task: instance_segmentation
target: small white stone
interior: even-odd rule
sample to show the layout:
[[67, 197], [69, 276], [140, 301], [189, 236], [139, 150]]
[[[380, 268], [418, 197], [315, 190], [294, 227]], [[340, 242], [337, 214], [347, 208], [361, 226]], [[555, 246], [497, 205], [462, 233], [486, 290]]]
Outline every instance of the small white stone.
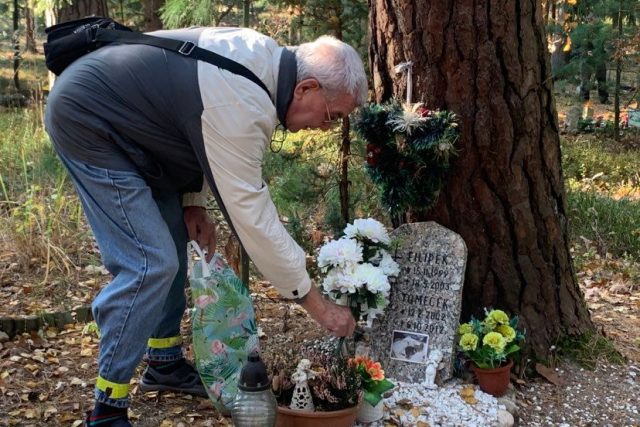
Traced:
[[511, 427], [513, 426], [515, 422], [514, 418], [508, 411], [504, 410], [500, 410], [497, 414], [498, 423], [499, 427]]

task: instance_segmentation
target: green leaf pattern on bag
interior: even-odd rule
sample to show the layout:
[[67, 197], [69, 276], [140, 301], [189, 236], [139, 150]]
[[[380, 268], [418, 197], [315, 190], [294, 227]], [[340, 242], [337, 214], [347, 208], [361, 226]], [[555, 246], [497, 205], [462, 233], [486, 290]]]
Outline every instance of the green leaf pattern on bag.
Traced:
[[202, 265], [199, 261], [193, 266], [190, 281], [194, 310], [192, 322], [193, 342], [197, 368], [209, 395], [215, 406], [221, 410], [227, 411], [237, 392], [237, 381], [242, 366], [251, 350], [258, 350], [259, 341], [257, 334], [257, 327], [252, 302], [247, 288], [217, 252], [209, 264], [210, 274], [204, 278]]

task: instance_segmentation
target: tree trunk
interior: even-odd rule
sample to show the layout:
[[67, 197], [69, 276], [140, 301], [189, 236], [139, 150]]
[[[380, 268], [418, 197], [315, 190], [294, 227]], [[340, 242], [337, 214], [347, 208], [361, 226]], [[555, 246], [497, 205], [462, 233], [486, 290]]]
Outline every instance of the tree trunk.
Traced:
[[164, 7], [165, 0], [143, 0], [144, 20], [144, 24], [143, 31], [154, 31], [159, 30], [163, 28], [163, 24], [160, 18], [158, 13], [160, 8]]
[[351, 143], [350, 136], [350, 121], [348, 117], [342, 119], [341, 134], [340, 159], [340, 182], [339, 186], [340, 198], [340, 208], [342, 220], [344, 221], [345, 225], [350, 222], [349, 184], [350, 186], [348, 171], [349, 167]]
[[71, 4], [64, 3], [64, 5], [57, 11], [56, 22], [61, 23], [90, 16], [98, 16], [109, 17], [108, 5], [106, 0], [73, 0]]
[[551, 63], [552, 75], [556, 77], [561, 68], [565, 66], [567, 62], [567, 54], [563, 49], [567, 41], [567, 36], [563, 33], [562, 27], [564, 24], [564, 3], [557, 6], [557, 10], [554, 6], [555, 14], [554, 24], [556, 25], [556, 30], [552, 37], [553, 50], [551, 58]]
[[469, 250], [463, 300], [463, 315], [480, 314], [483, 307], [501, 308], [520, 316], [526, 330], [529, 348], [538, 356], [544, 356], [561, 335], [583, 333], [593, 327], [573, 270], [568, 241], [566, 198], [562, 175], [557, 116], [554, 103], [550, 67], [539, 0], [404, 2], [389, 0], [370, 0], [370, 57], [376, 99], [403, 98], [406, 82], [394, 73], [394, 64], [413, 60], [414, 101], [424, 101], [428, 107], [452, 110], [459, 116], [461, 135], [458, 145], [459, 156], [454, 160], [452, 174], [435, 207], [427, 213], [414, 214], [412, 220], [433, 220], [457, 232], [464, 238]]
[[[616, 56], [615, 93], [614, 98], [614, 140], [620, 140], [620, 90], [622, 67], [622, 58], [623, 52], [617, 51]], [[617, 17], [618, 21], [617, 24], [618, 28], [618, 40], [621, 45], [623, 42], [622, 7], [622, 0], [619, 3], [619, 8]], [[600, 89], [600, 82], [598, 82], [598, 86]]]
[[35, 18], [33, 9], [26, 5], [24, 9], [25, 13], [25, 46], [27, 51], [31, 53], [37, 53], [36, 43], [34, 34], [35, 28]]
[[18, 0], [13, 0], [13, 31], [12, 35], [13, 53], [13, 80], [16, 91], [20, 92], [21, 89], [19, 75], [19, 70], [21, 61], [20, 48], [19, 26], [20, 14], [20, 6]]
[[243, 27], [247, 27], [247, 29], [250, 25], [251, 19], [251, 0], [243, 0]]
[[[349, 168], [351, 144], [350, 133], [350, 121], [348, 117], [342, 118], [341, 129], [340, 160], [340, 179], [339, 183], [340, 205], [340, 210], [342, 219], [345, 225], [350, 222], [350, 204], [349, 187], [350, 183], [349, 178]], [[343, 7], [340, 1], [324, 3], [328, 10], [336, 18], [331, 21], [335, 24], [329, 27], [331, 31], [337, 39], [343, 40], [343, 20], [342, 22]]]

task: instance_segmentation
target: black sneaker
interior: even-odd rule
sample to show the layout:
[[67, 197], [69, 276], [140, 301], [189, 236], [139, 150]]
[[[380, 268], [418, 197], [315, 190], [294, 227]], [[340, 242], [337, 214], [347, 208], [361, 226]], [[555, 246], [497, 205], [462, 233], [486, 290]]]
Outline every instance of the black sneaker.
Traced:
[[201, 397], [208, 397], [207, 393], [198, 373], [192, 365], [185, 361], [172, 372], [163, 374], [151, 366], [147, 366], [141, 379], [139, 385], [140, 390], [144, 392], [159, 391], [169, 391], [189, 394]]
[[87, 411], [85, 421], [83, 427], [109, 426], [112, 427], [132, 427], [132, 425], [129, 421], [128, 418], [118, 417], [112, 420], [107, 417], [91, 420], [92, 411]]

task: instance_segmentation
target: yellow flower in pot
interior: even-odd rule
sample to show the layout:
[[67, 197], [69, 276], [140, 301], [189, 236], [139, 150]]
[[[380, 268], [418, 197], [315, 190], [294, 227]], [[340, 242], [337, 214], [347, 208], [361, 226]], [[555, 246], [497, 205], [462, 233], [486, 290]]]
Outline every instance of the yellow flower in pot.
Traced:
[[502, 310], [485, 310], [485, 318], [481, 320], [473, 317], [469, 322], [460, 324], [458, 330], [459, 337], [458, 346], [460, 350], [472, 363], [472, 369], [476, 375], [480, 388], [484, 391], [495, 396], [500, 396], [505, 393], [509, 383], [510, 370], [513, 365], [512, 356], [521, 349], [519, 344], [524, 340], [524, 333], [517, 330], [518, 319], [515, 315], [512, 319]]

